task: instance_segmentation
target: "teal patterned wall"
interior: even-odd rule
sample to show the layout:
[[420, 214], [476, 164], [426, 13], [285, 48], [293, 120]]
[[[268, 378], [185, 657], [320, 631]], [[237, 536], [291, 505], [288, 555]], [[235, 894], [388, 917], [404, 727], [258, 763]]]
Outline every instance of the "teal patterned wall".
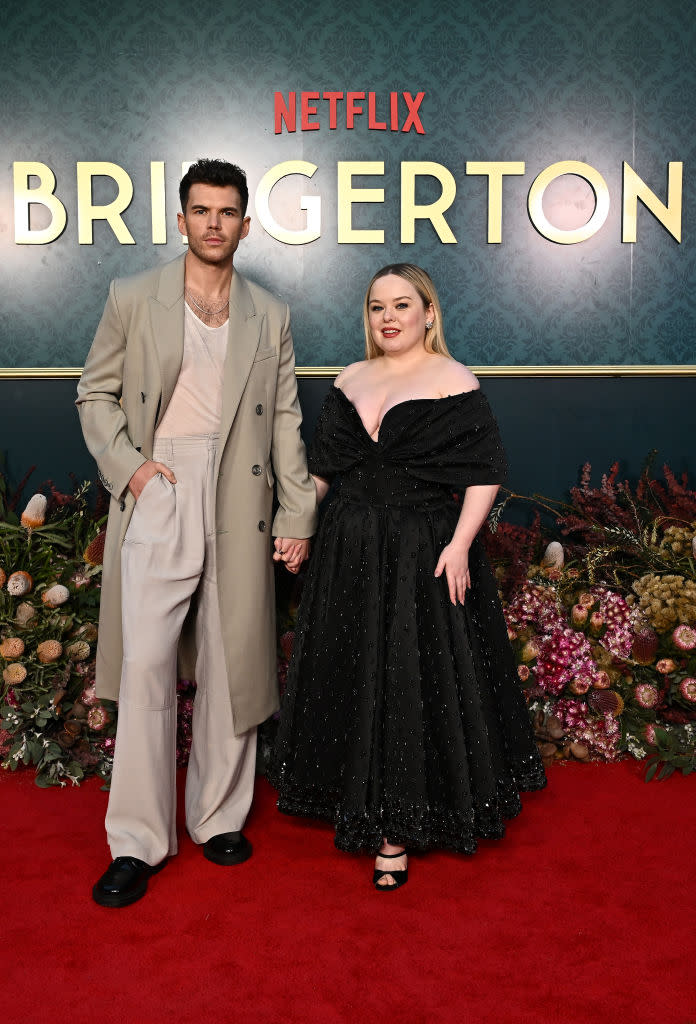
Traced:
[[[203, 155], [221, 155], [245, 166], [253, 191], [266, 170], [286, 160], [306, 160], [319, 167], [311, 181], [296, 176], [276, 186], [271, 207], [287, 227], [302, 228], [299, 195], [322, 196], [321, 237], [306, 245], [287, 245], [263, 230], [252, 206], [253, 228], [238, 255], [239, 268], [291, 302], [299, 365], [339, 365], [361, 356], [360, 306], [366, 281], [384, 263], [408, 258], [429, 268], [441, 292], [449, 341], [456, 356], [471, 364], [696, 364], [696, 262], [692, 231], [696, 90], [696, 20], [689, 5], [675, 0], [587, 0], [583, 3], [499, 0], [328, 3], [323, 0], [256, 3], [104, 0], [99, 4], [29, 0], [3, 11], [5, 51], [0, 73], [0, 261], [0, 366], [81, 366], [102, 309], [110, 279], [173, 257], [183, 250], [175, 224], [181, 163]], [[576, 245], [556, 245], [541, 236], [529, 220], [526, 195], [537, 173], [558, 160], [587, 162], [605, 178], [612, 203], [606, 223], [591, 239]], [[370, 130], [364, 114], [352, 130], [328, 127], [327, 104], [319, 102], [320, 131], [274, 134], [274, 91], [374, 91], [383, 110], [388, 92], [426, 93], [418, 111], [425, 133]], [[93, 245], [78, 245], [76, 162], [112, 161], [134, 181], [134, 197], [123, 218], [136, 243], [122, 246], [106, 222], [95, 223]], [[15, 245], [12, 167], [16, 161], [39, 161], [51, 167], [69, 220], [60, 238], [48, 245]], [[429, 222], [417, 222], [413, 245], [400, 242], [400, 163], [431, 160], [449, 169], [456, 182], [456, 198], [445, 215], [457, 243], [443, 244]], [[621, 242], [621, 173], [624, 160], [666, 201], [668, 161], [683, 161], [684, 179], [681, 244], [639, 203], [637, 243]], [[385, 202], [354, 207], [353, 227], [384, 229], [383, 244], [337, 243], [337, 164], [341, 161], [384, 161], [383, 177], [355, 179], [358, 187], [384, 187]], [[524, 160], [525, 174], [505, 179], [502, 244], [486, 243], [487, 181], [464, 173], [467, 160]], [[576, 178], [547, 193], [549, 218], [588, 217], [595, 201], [586, 183]], [[150, 162], [165, 161], [168, 233], [165, 246], [151, 243]], [[433, 178], [422, 178], [415, 198], [430, 203], [439, 193]], [[116, 192], [108, 179], [97, 178], [94, 202], [109, 202]], [[42, 227], [42, 209], [32, 208], [32, 227]]]

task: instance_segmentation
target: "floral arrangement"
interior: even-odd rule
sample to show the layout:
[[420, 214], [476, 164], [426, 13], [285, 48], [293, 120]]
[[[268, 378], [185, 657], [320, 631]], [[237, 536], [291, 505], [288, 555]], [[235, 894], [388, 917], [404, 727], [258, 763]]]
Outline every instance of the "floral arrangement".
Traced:
[[[515, 526], [499, 521], [504, 505], [520, 496], [509, 494], [493, 513], [485, 539], [500, 582], [509, 636], [518, 659], [518, 674], [525, 689], [541, 753], [547, 761], [562, 758], [614, 760], [627, 753], [648, 763], [646, 778], [666, 778], [677, 768], [686, 774], [696, 769], [696, 493], [664, 466], [665, 483], [653, 480], [648, 463], [634, 491], [627, 481], [619, 481], [617, 463], [595, 489], [591, 485], [591, 466], [585, 465], [580, 484], [571, 490], [568, 504], [535, 497], [535, 517], [531, 527]], [[541, 528], [542, 513], [553, 527]]]
[[[648, 464], [634, 489], [619, 478], [616, 464], [596, 488], [591, 486], [591, 468], [585, 465], [579, 486], [571, 489], [569, 503], [508, 493], [492, 514], [483, 536], [499, 582], [508, 629], [543, 759], [611, 760], [630, 755], [647, 763], [646, 779], [696, 771], [696, 493], [664, 467], [664, 483], [653, 479]], [[30, 499], [20, 517], [15, 512], [22, 486], [10, 502], [0, 473], [0, 763], [5, 770], [33, 764], [38, 785], [77, 783], [88, 773], [111, 779], [117, 706], [95, 696], [94, 677], [101, 567], [105, 534], [103, 508], [88, 506], [89, 484], [77, 486], [73, 495], [62, 494], [50, 483]], [[281, 572], [277, 576], [279, 682], [282, 690], [292, 649], [301, 581]], [[184, 766], [189, 755], [195, 682], [178, 682], [177, 763]], [[502, 521], [502, 511], [513, 500], [533, 503], [532, 525], [520, 526]], [[271, 754], [276, 722], [268, 721], [259, 732], [259, 768], [263, 771]]]

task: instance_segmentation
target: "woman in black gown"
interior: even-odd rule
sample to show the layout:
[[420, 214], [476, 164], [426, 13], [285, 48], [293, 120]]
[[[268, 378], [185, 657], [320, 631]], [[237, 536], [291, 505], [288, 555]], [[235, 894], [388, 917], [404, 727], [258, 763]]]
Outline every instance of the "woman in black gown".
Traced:
[[396, 264], [379, 270], [367, 289], [364, 312], [367, 359], [344, 369], [325, 398], [308, 457], [320, 502], [334, 481], [338, 485], [320, 524], [304, 585], [271, 777], [278, 790], [281, 812], [327, 819], [335, 825], [337, 848], [377, 854], [373, 883], [380, 892], [400, 887], [407, 879], [406, 849], [445, 848], [472, 854], [479, 838], [502, 838], [505, 820], [521, 812], [520, 791], [543, 788], [546, 780], [536, 748], [492, 574], [477, 536], [505, 473], [505, 460], [494, 418], [473, 374], [447, 354], [438, 299], [429, 275], [411, 264]]

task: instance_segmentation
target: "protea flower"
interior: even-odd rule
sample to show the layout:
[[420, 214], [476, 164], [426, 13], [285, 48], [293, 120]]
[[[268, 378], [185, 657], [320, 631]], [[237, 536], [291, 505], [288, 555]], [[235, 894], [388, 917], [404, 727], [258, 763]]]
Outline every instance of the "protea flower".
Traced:
[[676, 669], [676, 664], [674, 660], [670, 658], [663, 658], [658, 661], [655, 667], [657, 672], [664, 675], [668, 675]]
[[69, 643], [65, 649], [66, 656], [71, 660], [75, 662], [83, 661], [90, 656], [90, 646], [85, 640], [74, 640]]
[[679, 625], [674, 631], [672, 635], [672, 639], [675, 645], [679, 650], [686, 651], [693, 650], [696, 646], [696, 629], [687, 625]]
[[585, 676], [579, 676], [571, 681], [568, 687], [571, 693], [580, 696], [586, 694], [592, 685], [592, 680]]
[[696, 679], [692, 677], [685, 677], [680, 684], [680, 690], [682, 697], [691, 703], [696, 703]]
[[88, 707], [91, 707], [98, 703], [98, 698], [96, 692], [96, 687], [95, 683], [93, 683], [84, 689], [80, 698], [81, 702]]
[[578, 603], [573, 606], [571, 612], [571, 619], [572, 625], [576, 628], [582, 628], [587, 623], [589, 612], [587, 606]]
[[644, 626], [636, 632], [634, 637], [631, 652], [633, 660], [642, 665], [648, 665], [652, 663], [656, 655], [659, 643], [659, 638], [656, 632], [650, 626]]
[[635, 699], [640, 706], [647, 709], [652, 709], [659, 703], [660, 695], [658, 689], [650, 683], [644, 683], [636, 686], [634, 693]]
[[83, 553], [83, 557], [86, 563], [92, 566], [97, 566], [103, 564], [105, 538], [106, 538], [106, 529], [102, 529], [90, 543]]
[[34, 529], [43, 525], [45, 521], [47, 502], [46, 497], [42, 494], [34, 494], [30, 499], [24, 511], [21, 516], [21, 524], [29, 530]]
[[54, 584], [44, 591], [41, 596], [42, 601], [47, 608], [55, 608], [60, 606], [66, 602], [70, 597], [68, 588], [60, 584]]
[[49, 639], [39, 644], [37, 650], [37, 655], [40, 662], [46, 664], [56, 661], [62, 656], [63, 650], [62, 644], [58, 641], [54, 639]]
[[611, 679], [607, 671], [601, 668], [597, 673], [592, 684], [595, 689], [604, 690], [609, 689], [611, 685]]
[[25, 647], [24, 641], [18, 637], [8, 637], [0, 645], [0, 655], [7, 660], [12, 660], [19, 657], [24, 653]]
[[600, 637], [606, 630], [606, 621], [604, 615], [599, 611], [595, 611], [590, 615], [589, 622], [589, 630], [593, 637]]
[[94, 706], [90, 708], [87, 717], [87, 721], [90, 728], [94, 731], [102, 731], [109, 722], [109, 715], [105, 708], [101, 706]]
[[20, 570], [12, 573], [7, 580], [7, 589], [10, 594], [15, 597], [20, 597], [24, 596], [30, 592], [33, 586], [33, 580], [30, 574], [24, 571]]
[[644, 733], [646, 741], [653, 746], [657, 746], [657, 741], [654, 724], [648, 723], [645, 727]]
[[585, 592], [580, 595], [578, 599], [578, 603], [589, 609], [593, 607], [598, 602], [598, 598], [596, 595], [586, 592]]
[[518, 676], [521, 681], [526, 682], [530, 677], [530, 670], [528, 666], [523, 664], [518, 664], [517, 669]]
[[3, 679], [8, 686], [12, 686], [20, 684], [27, 678], [27, 671], [25, 666], [19, 663], [10, 663], [3, 671]]

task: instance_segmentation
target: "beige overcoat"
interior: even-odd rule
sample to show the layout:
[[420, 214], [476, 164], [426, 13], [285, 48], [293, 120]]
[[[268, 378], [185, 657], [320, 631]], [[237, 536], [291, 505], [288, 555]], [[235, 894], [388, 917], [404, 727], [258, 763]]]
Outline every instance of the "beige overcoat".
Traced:
[[[236, 733], [241, 733], [264, 720], [278, 708], [273, 567], [271, 557], [271, 536], [306, 538], [314, 533], [316, 522], [316, 491], [307, 471], [287, 305], [234, 271], [231, 284], [228, 347], [225, 361], [216, 494], [217, 570], [220, 609], [227, 669]], [[120, 556], [122, 543], [135, 504], [127, 483], [142, 463], [151, 456], [155, 431], [171, 398], [182, 363], [184, 323], [184, 256], [150, 271], [114, 281], [79, 384], [77, 403], [86, 444], [97, 463], [100, 479], [111, 495], [105, 547], [96, 674], [98, 694], [115, 700], [118, 696], [122, 657]], [[189, 674], [196, 655], [186, 629], [180, 650], [180, 663]], [[271, 524], [274, 481], [280, 506]]]

